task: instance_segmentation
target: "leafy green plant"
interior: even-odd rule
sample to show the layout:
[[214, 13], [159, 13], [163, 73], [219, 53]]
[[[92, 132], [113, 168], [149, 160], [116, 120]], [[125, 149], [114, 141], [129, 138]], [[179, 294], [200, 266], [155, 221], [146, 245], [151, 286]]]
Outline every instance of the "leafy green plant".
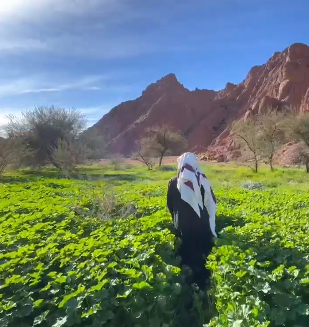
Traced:
[[260, 182], [247, 181], [242, 184], [242, 185], [244, 189], [253, 190], [258, 189], [256, 190], [260, 190], [264, 189], [264, 187], [262, 183]]
[[[262, 189], [243, 189], [242, 183], [232, 184], [234, 173], [228, 166], [209, 173], [222, 178], [222, 173], [231, 177], [228, 187], [222, 184], [214, 190], [218, 199], [217, 226], [223, 229], [209, 258], [207, 264], [212, 273], [211, 288], [208, 294], [188, 285], [184, 281], [190, 271], [179, 268], [179, 259], [174, 255], [177, 241], [171, 231], [171, 219], [166, 209], [166, 185], [171, 173], [154, 171], [142, 177], [143, 172], [135, 167], [132, 171], [117, 175], [118, 180], [112, 180], [108, 170], [100, 182], [95, 179], [81, 180], [50, 179], [38, 176], [17, 174], [11, 182], [0, 184], [0, 325], [5, 327], [90, 326], [133, 326], [196, 327], [209, 326], [224, 327], [309, 326], [309, 268], [308, 263], [309, 241], [308, 231], [309, 225], [308, 190], [300, 184]], [[277, 170], [271, 174], [273, 181], [286, 180], [301, 180], [296, 173]], [[253, 174], [255, 181], [269, 180], [261, 171], [261, 176]], [[241, 169], [235, 173], [246, 179], [250, 178]], [[125, 215], [126, 208], [134, 207], [134, 213]], [[101, 176], [101, 172], [91, 167], [95, 174]], [[133, 174], [139, 175], [139, 179], [129, 179]]]

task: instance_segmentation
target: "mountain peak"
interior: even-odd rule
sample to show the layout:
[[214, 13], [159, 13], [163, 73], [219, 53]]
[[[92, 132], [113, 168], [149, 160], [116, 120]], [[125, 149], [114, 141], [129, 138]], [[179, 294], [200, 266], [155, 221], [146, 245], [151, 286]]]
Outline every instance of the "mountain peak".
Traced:
[[178, 90], [179, 88], [183, 88], [183, 85], [179, 83], [177, 79], [175, 74], [171, 73], [170, 73], [158, 80], [154, 83], [151, 84], [143, 91], [142, 96], [148, 96], [152, 94], [161, 94], [169, 92], [173, 92], [174, 90]]
[[170, 73], [166, 75], [159, 80], [158, 81], [158, 82], [162, 82], [179, 83], [175, 74], [174, 73]]
[[301, 43], [294, 43], [283, 51], [275, 53], [265, 64], [252, 67], [244, 81], [237, 85], [227, 83], [225, 89], [217, 92], [204, 90], [188, 91], [177, 79], [176, 74], [170, 73], [148, 86], [138, 99], [126, 102], [120, 105], [113, 111], [102, 118], [98, 126], [103, 131], [109, 129], [113, 139], [113, 151], [125, 154], [130, 154], [134, 147], [135, 142], [143, 135], [145, 128], [158, 124], [166, 124], [184, 133], [188, 141], [189, 149], [194, 151], [209, 146], [217, 137], [216, 148], [221, 147], [225, 155], [229, 150], [227, 140], [228, 133], [224, 133], [229, 121], [264, 111], [269, 107], [278, 108], [289, 106], [300, 108], [305, 111], [309, 102], [309, 47]]

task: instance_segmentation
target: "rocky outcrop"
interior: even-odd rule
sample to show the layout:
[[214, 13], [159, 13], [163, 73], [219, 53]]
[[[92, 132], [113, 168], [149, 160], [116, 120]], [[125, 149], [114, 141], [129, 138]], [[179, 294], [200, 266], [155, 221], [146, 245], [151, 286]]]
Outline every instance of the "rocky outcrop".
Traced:
[[174, 74], [170, 74], [148, 86], [136, 100], [125, 102], [114, 108], [95, 125], [103, 133], [107, 134], [112, 138], [111, 151], [129, 155], [134, 149], [135, 143], [143, 134], [146, 128], [158, 124], [168, 124], [172, 128], [182, 131], [187, 138], [190, 151], [203, 152], [208, 148], [208, 152], [213, 154], [223, 160], [229, 160], [238, 153], [227, 129], [228, 123], [243, 116], [247, 117], [253, 114], [262, 112], [270, 108], [282, 110], [292, 107], [305, 111], [309, 110], [309, 47], [304, 44], [294, 44], [281, 52], [276, 52], [266, 64], [252, 68], [243, 82], [237, 85], [227, 82], [225, 89], [220, 91], [206, 90], [198, 90], [190, 91], [180, 84]]
[[291, 142], [281, 147], [277, 152], [274, 159], [275, 163], [285, 166], [292, 166], [304, 164], [304, 147], [301, 146], [301, 144], [293, 143]]

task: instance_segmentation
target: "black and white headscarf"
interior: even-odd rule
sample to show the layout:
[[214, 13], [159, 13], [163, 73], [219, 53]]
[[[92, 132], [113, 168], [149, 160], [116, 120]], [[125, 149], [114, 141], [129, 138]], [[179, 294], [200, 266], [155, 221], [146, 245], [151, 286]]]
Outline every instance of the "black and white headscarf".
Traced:
[[[192, 207], [199, 217], [201, 216], [201, 211], [205, 205], [209, 214], [210, 228], [213, 235], [217, 237], [215, 230], [216, 199], [212, 190], [209, 182], [207, 178], [204, 173], [202, 173], [199, 167], [198, 162], [196, 156], [192, 153], [189, 152], [185, 153], [177, 159], [178, 163], [178, 170], [177, 187], [180, 192], [182, 200], [186, 202]], [[202, 185], [205, 191], [204, 204], [200, 189]]]

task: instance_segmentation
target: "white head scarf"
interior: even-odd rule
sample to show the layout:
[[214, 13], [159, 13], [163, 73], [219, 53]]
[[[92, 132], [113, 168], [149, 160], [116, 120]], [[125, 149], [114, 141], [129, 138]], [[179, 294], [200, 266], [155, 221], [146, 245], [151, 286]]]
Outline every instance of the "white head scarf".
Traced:
[[[210, 228], [214, 236], [217, 237], [215, 230], [215, 221], [216, 205], [216, 201], [209, 182], [204, 173], [202, 173], [199, 167], [198, 162], [196, 156], [192, 153], [189, 152], [185, 153], [177, 159], [178, 165], [178, 172], [177, 187], [181, 195], [182, 200], [186, 202], [192, 207], [199, 217], [201, 216], [201, 209], [205, 206], [209, 214]], [[201, 192], [201, 186], [205, 189], [204, 204]]]

